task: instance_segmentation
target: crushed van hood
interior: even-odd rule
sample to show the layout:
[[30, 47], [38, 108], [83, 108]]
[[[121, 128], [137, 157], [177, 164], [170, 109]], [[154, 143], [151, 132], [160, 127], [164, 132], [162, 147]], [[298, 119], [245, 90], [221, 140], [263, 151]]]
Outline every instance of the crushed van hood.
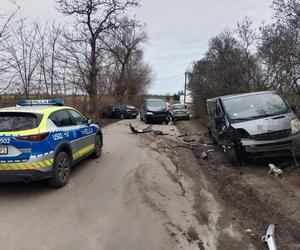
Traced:
[[265, 118], [248, 121], [245, 121], [237, 123], [232, 124], [231, 126], [236, 129], [243, 129], [247, 131], [251, 136], [278, 131], [291, 129], [291, 120], [295, 118], [294, 114], [292, 113], [287, 113], [289, 114], [279, 115], [272, 117]]

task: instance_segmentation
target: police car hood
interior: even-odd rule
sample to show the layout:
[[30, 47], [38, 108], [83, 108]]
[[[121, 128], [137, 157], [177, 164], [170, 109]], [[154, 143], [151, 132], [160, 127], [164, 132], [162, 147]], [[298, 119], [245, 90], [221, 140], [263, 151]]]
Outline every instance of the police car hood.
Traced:
[[287, 113], [289, 114], [279, 115], [275, 116], [266, 118], [258, 119], [249, 121], [245, 121], [231, 124], [232, 127], [236, 129], [243, 129], [247, 131], [251, 136], [256, 135], [278, 131], [287, 130], [291, 129], [291, 120], [295, 118], [295, 115], [292, 113]]

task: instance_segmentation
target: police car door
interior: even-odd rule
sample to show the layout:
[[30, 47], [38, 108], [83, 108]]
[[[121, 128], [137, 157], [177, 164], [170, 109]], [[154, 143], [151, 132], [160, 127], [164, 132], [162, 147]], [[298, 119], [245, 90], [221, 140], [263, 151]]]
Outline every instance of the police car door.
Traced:
[[74, 110], [69, 109], [68, 111], [74, 122], [76, 126], [77, 139], [76, 148], [80, 150], [76, 150], [76, 152], [79, 152], [78, 157], [81, 157], [89, 153], [94, 150], [95, 146], [95, 137], [96, 133], [95, 128], [89, 125], [87, 119], [84, 117], [78, 112]]

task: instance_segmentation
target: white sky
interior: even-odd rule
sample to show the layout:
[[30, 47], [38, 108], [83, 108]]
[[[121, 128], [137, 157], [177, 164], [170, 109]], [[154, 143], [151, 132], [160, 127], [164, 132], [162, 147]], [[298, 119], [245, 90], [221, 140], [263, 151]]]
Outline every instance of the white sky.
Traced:
[[[142, 0], [141, 7], [133, 11], [141, 22], [146, 24], [149, 38], [149, 42], [145, 46], [145, 59], [152, 67], [155, 78], [149, 93], [162, 94], [169, 93], [173, 94], [179, 90], [183, 89], [184, 75], [185, 70], [190, 66], [192, 62], [201, 58], [207, 50], [209, 39], [218, 34], [226, 28], [235, 28], [237, 23], [247, 16], [252, 19], [256, 27], [260, 26], [263, 21], [268, 22], [271, 20], [272, 12], [271, 8], [272, 0]], [[15, 0], [21, 7], [22, 14], [31, 18], [44, 20], [51, 19], [61, 20], [60, 16], [55, 9], [55, 0]], [[11, 7], [8, 0], [1, 0], [1, 11]]]

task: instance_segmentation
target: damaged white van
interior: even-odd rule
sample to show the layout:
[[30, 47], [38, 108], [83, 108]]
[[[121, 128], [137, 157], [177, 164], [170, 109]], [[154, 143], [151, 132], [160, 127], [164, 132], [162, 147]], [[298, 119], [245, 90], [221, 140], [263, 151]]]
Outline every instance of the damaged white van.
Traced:
[[246, 161], [249, 156], [260, 157], [269, 157], [291, 155], [295, 156], [299, 144], [300, 134], [300, 123], [294, 112], [295, 108], [289, 106], [285, 100], [275, 91], [268, 91], [266, 92], [259, 92], [226, 96], [217, 97], [207, 100], [208, 126], [209, 133], [214, 142], [221, 146], [228, 153], [230, 158], [233, 163], [241, 163]]

